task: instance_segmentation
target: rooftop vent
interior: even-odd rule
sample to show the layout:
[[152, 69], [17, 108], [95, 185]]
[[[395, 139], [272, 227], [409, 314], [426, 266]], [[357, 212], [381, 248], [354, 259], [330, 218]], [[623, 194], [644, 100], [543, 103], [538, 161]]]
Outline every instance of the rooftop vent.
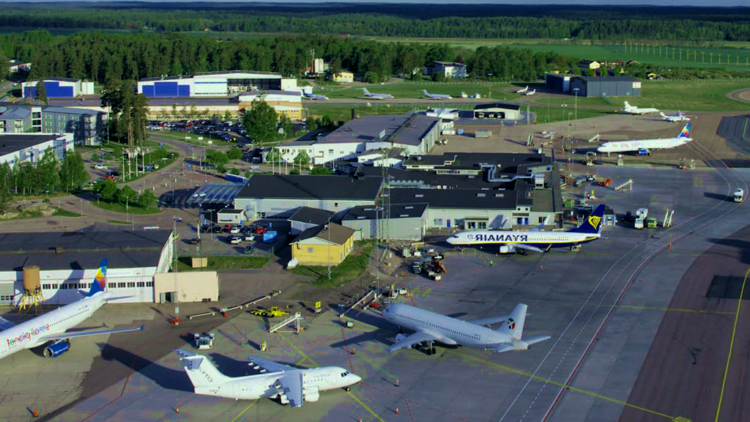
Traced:
[[484, 193], [477, 193], [477, 197], [486, 197], [486, 194]]
[[55, 253], [58, 254], [62, 254], [64, 251], [64, 247], [60, 246], [56, 246], [55, 249]]
[[414, 209], [414, 207], [412, 206], [406, 206], [405, 209]]
[[425, 196], [422, 194], [415, 194], [415, 198], [421, 198]]

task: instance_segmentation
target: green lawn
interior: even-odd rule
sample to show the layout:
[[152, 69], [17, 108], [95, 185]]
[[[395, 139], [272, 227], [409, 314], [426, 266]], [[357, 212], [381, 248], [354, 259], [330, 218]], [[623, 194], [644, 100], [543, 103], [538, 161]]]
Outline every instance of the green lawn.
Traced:
[[163, 213], [158, 208], [146, 209], [140, 207], [136, 205], [129, 205], [126, 209], [126, 205], [117, 203], [111, 203], [103, 201], [91, 201], [91, 203], [101, 209], [108, 211], [120, 213], [125, 213], [139, 215], [143, 215], [158, 214]]
[[192, 268], [192, 257], [182, 257], [178, 258], [176, 266], [178, 272], [195, 271], [209, 271], [224, 270], [247, 269], [259, 269], [266, 265], [271, 259], [271, 257], [239, 256], [208, 256], [208, 265], [203, 268]]
[[77, 213], [66, 210], [59, 207], [55, 209], [55, 214], [54, 212], [53, 216], [70, 217], [81, 217], [82, 215]]
[[[642, 107], [654, 107], [667, 110], [694, 111], [739, 111], [748, 110], [748, 105], [726, 98], [726, 94], [732, 91], [750, 87], [750, 83], [744, 82], [731, 82], [695, 81], [675, 82], [647, 81], [642, 84], [641, 97], [627, 98], [631, 105]], [[620, 108], [622, 106], [615, 100], [615, 104]], [[626, 101], [625, 97], [620, 97], [620, 101]]]
[[359, 278], [366, 272], [368, 263], [374, 246], [372, 242], [355, 242], [355, 250], [342, 263], [337, 266], [331, 267], [331, 279], [328, 278], [328, 267], [322, 266], [299, 266], [293, 269], [288, 270], [296, 274], [316, 278], [311, 284], [321, 288], [335, 288]]
[[[531, 106], [531, 112], [535, 113], [537, 123], [563, 122], [569, 119], [574, 120], [576, 114], [572, 106], [564, 110], [559, 107]], [[581, 120], [615, 114], [615, 110], [593, 109], [578, 107], [577, 114], [578, 120]], [[575, 113], [570, 115], [566, 114], [565, 110], [569, 113]]]
[[117, 220], [116, 220], [112, 219], [114, 220], [110, 220], [106, 221], [110, 224], [119, 225], [131, 225], [132, 223], [127, 221]]
[[548, 103], [554, 106], [553, 107], [565, 104], [573, 108], [576, 102], [578, 106], [602, 106], [606, 107], [619, 106], [620, 98], [618, 97], [607, 97], [606, 99], [601, 97], [590, 97], [592, 98], [581, 97], [575, 98], [575, 96], [564, 97], [544, 97], [532, 98], [532, 101], [539, 103]]
[[370, 103], [373, 104], [369, 107], [364, 104], [349, 105], [333, 104], [328, 104], [321, 102], [309, 105], [305, 108], [308, 116], [319, 117], [326, 115], [330, 116], [335, 122], [340, 120], [347, 121], [351, 119], [351, 110], [355, 108], [355, 113], [359, 116], [396, 115], [400, 115], [429, 108], [425, 105], [400, 105], [380, 104]]

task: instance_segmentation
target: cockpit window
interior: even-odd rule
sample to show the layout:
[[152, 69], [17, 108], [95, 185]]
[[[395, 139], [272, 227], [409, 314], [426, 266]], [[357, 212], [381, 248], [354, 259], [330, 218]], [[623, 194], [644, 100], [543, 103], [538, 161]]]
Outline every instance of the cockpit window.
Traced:
[[350, 374], [348, 373], [350, 372], [346, 371], [342, 373], [341, 376], [342, 377], [346, 377], [346, 376]]

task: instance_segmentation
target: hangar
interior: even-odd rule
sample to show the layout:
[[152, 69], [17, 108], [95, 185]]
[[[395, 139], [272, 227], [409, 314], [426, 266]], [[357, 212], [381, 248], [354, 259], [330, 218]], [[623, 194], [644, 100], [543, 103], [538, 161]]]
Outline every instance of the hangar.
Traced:
[[[42, 80], [46, 90], [46, 96], [49, 98], [73, 98], [82, 95], [90, 95], [94, 94], [94, 86], [93, 82], [82, 82], [81, 80], [70, 78], [47, 78]], [[36, 94], [38, 81], [22, 82], [22, 98], [35, 98]]]
[[473, 116], [474, 119], [499, 119], [518, 120], [521, 118], [520, 105], [515, 103], [499, 102], [494, 102], [496, 103], [479, 104], [474, 107]]
[[144, 78], [137, 83], [137, 92], [141, 93], [150, 98], [203, 97], [223, 97], [240, 94], [247, 91], [260, 90], [295, 90], [297, 87], [295, 78], [283, 78], [279, 73], [247, 71], [227, 71], [223, 72], [212, 72], [170, 77], [152, 78]]
[[586, 97], [625, 96], [640, 96], [641, 87], [641, 83], [639, 79], [632, 77], [594, 77], [552, 74], [547, 72], [545, 82], [545, 88], [555, 91]]

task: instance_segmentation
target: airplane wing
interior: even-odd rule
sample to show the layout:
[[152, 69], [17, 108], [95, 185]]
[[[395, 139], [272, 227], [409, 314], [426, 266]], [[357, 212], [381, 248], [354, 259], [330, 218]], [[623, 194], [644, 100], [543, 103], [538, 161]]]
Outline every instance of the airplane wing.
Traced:
[[292, 407], [301, 407], [303, 403], [302, 372], [296, 371], [282, 377], [277, 380], [287, 396]]
[[1, 317], [0, 318], [0, 330], [6, 330], [16, 325], [10, 321], [7, 320]]
[[249, 365], [254, 367], [254, 369], [260, 369], [264, 370], [269, 373], [280, 372], [284, 372], [295, 369], [287, 365], [277, 363], [267, 359], [255, 356], [250, 355], [245, 358], [249, 361]]
[[137, 331], [143, 331], [145, 327], [145, 324], [137, 328], [111, 329], [113, 330], [88, 331], [84, 332], [62, 333], [58, 334], [50, 335], [39, 338], [38, 342], [41, 343], [49, 341], [65, 340], [73, 338], [84, 337], [94, 335], [109, 334], [126, 332]]
[[500, 353], [517, 350], [527, 350], [531, 345], [547, 340], [551, 338], [550, 336], [536, 336], [534, 337], [524, 338], [518, 342], [520, 347], [517, 347], [516, 345], [508, 343], [499, 346], [494, 350], [498, 353]]
[[537, 226], [530, 229], [529, 232], [538, 232], [542, 230], [548, 222], [549, 220], [549, 216], [547, 216], [543, 222]]
[[505, 321], [510, 317], [506, 315], [507, 316], [493, 317], [485, 318], [476, 320], [468, 321], [470, 322], [477, 325], [484, 326], [488, 326], [497, 323]]
[[456, 344], [456, 342], [450, 339], [446, 339], [439, 336], [437, 336], [425, 331], [419, 331], [407, 337], [402, 340], [395, 343], [387, 348], [386, 351], [390, 353], [426, 341], [438, 341], [445, 342], [449, 344]]
[[521, 249], [534, 252], [540, 253], [544, 253], [545, 251], [539, 248], [530, 245], [522, 244], [513, 244], [512, 246], [517, 249]]

